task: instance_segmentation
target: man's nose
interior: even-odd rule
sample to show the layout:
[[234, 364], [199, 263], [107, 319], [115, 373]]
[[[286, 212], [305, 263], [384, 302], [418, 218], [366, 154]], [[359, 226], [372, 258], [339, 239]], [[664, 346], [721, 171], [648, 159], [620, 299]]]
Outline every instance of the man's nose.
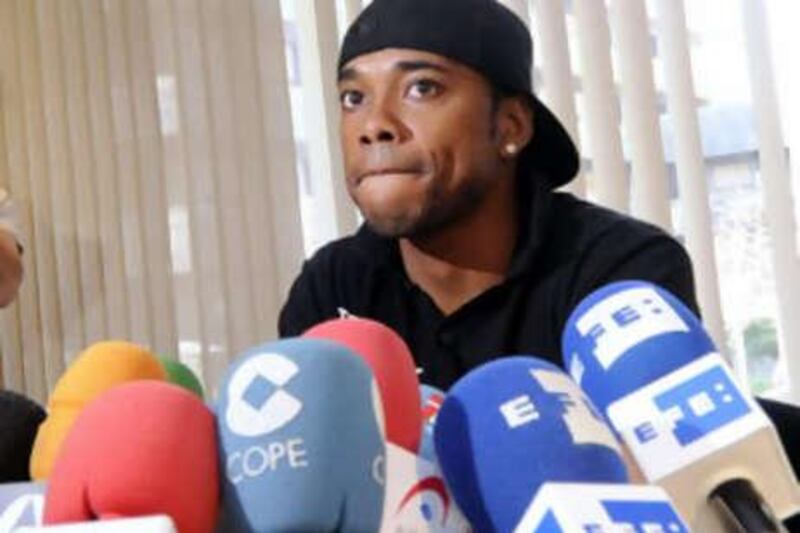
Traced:
[[364, 146], [381, 143], [392, 143], [398, 141], [400, 137], [400, 127], [396, 119], [390, 112], [382, 106], [376, 106], [368, 116], [359, 139], [360, 143]]

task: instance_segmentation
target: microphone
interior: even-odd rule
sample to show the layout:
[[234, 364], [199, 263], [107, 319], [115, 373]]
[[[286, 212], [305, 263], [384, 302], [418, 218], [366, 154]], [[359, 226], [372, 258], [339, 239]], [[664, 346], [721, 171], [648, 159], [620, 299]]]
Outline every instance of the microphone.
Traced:
[[165, 372], [167, 381], [176, 385], [180, 386], [193, 393], [201, 399], [205, 398], [202, 384], [194, 372], [188, 366], [177, 360], [166, 357], [159, 357], [159, 360]]
[[755, 400], [741, 390], [697, 317], [669, 292], [645, 281], [628, 281], [609, 284], [589, 295], [575, 309], [567, 322], [562, 342], [566, 368], [605, 415], [631, 451], [647, 480], [665, 488], [694, 529], [701, 531], [725, 531], [732, 523], [747, 531], [782, 531], [778, 518], [785, 518], [800, 510], [800, 491], [774, 427]]
[[268, 343], [246, 350], [228, 369], [220, 387], [217, 415], [221, 460], [224, 466], [222, 530], [262, 532], [287, 531], [378, 531], [382, 516], [385, 452], [381, 403], [373, 375], [366, 363], [345, 346], [325, 340], [296, 338]]
[[445, 397], [445, 393], [438, 388], [424, 384], [420, 384], [420, 389], [422, 425], [421, 437], [418, 456], [431, 463], [437, 463], [434, 441], [434, 429], [437, 415], [441, 407]]
[[412, 454], [399, 447], [387, 446], [388, 481], [384, 512], [384, 521], [380, 531], [402, 531], [455, 533], [460, 532], [469, 533], [471, 528], [456, 505], [446, 485], [436, 459], [433, 441], [433, 433], [436, 415], [445, 395], [437, 388], [420, 384], [421, 408], [423, 423], [419, 454]]
[[172, 520], [167, 516], [160, 515], [128, 519], [117, 519], [98, 522], [83, 522], [64, 525], [37, 527], [25, 527], [15, 531], [15, 533], [178, 533]]
[[417, 453], [419, 447], [421, 424], [419, 385], [414, 360], [408, 347], [402, 338], [390, 328], [374, 320], [351, 317], [326, 321], [311, 328], [304, 333], [302, 337], [326, 339], [343, 344], [365, 360], [371, 369], [376, 379], [383, 403], [387, 441], [413, 454]]
[[631, 532], [688, 533], [689, 529], [675, 510], [665, 491], [659, 487], [644, 485], [568, 483], [544, 483], [513, 533], [531, 533], [613, 532], [626, 533]]
[[158, 360], [151, 352], [137, 345], [120, 341], [108, 341], [94, 344], [80, 354], [58, 381], [48, 401], [48, 416], [39, 428], [31, 454], [30, 467], [31, 478], [35, 480], [46, 480], [49, 476], [64, 440], [82, 409], [100, 394], [117, 385], [130, 381], [147, 379], [156, 380], [164, 380], [166, 376], [164, 369]]
[[34, 401], [20, 394], [10, 391], [0, 390], [0, 483], [10, 483], [30, 480], [28, 466], [34, 442], [39, 426], [46, 416], [44, 409]]
[[4, 533], [14, 531], [23, 526], [36, 526], [42, 523], [46, 484], [40, 482], [12, 483], [0, 484], [0, 532]]
[[[374, 374], [382, 398], [386, 430], [386, 483], [382, 530], [423, 530], [440, 521], [449, 525], [447, 518], [456, 514], [449, 512], [451, 505], [443, 480], [431, 465], [426, 469], [418, 455], [422, 430], [422, 415], [420, 407], [420, 387], [412, 354], [403, 339], [392, 329], [374, 320], [350, 317], [326, 321], [311, 328], [302, 335], [308, 338], [322, 338], [337, 342], [351, 349], [367, 363]], [[419, 499], [434, 498], [418, 507]], [[440, 513], [434, 512], [434, 508], [440, 509]], [[428, 475], [420, 476], [426, 470]]]
[[451, 492], [463, 513], [477, 531], [513, 531], [525, 514], [533, 497], [545, 483], [559, 482], [604, 483], [627, 483], [628, 476], [616, 439], [585, 396], [565, 373], [554, 365], [532, 357], [517, 356], [503, 358], [483, 365], [464, 376], [449, 391], [437, 415], [434, 432], [434, 443], [440, 466]]
[[213, 414], [195, 395], [173, 384], [155, 381], [137, 381], [120, 385], [102, 394], [82, 411], [65, 441], [49, 480], [45, 506], [44, 522], [48, 525], [80, 521], [132, 518], [158, 514], [170, 515], [181, 533], [212, 532], [217, 518], [219, 497], [218, 453]]

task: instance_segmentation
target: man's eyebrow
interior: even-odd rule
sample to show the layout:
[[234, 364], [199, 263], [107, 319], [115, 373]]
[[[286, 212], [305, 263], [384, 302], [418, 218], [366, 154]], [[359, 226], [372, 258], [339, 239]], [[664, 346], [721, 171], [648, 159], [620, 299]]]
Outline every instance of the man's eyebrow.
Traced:
[[357, 70], [352, 67], [348, 67], [339, 71], [337, 79], [337, 82], [349, 81], [358, 78], [359, 75]]
[[414, 61], [401, 61], [396, 64], [394, 68], [405, 72], [409, 72], [419, 70], [428, 70], [426, 69], [434, 70], [445, 73], [449, 70], [444, 65], [424, 60], [418, 60]]
[[[443, 65], [425, 60], [406, 60], [402, 61], [398, 61], [392, 68], [404, 72], [411, 72], [419, 70], [435, 70], [444, 73], [449, 72], [449, 69]], [[337, 82], [350, 81], [357, 79], [360, 75], [358, 71], [355, 67], [346, 67], [338, 72]]]

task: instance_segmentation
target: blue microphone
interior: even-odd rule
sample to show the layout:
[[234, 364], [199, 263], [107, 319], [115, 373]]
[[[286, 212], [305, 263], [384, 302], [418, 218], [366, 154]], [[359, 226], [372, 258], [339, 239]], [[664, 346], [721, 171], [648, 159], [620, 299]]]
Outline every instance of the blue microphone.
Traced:
[[627, 483], [628, 476], [616, 439], [589, 401], [567, 375], [556, 366], [532, 357], [517, 356], [500, 359], [477, 368], [458, 381], [448, 393], [436, 419], [434, 438], [437, 457], [446, 481], [459, 507], [477, 531], [512, 531], [522, 518], [541, 486], [548, 482]]
[[249, 349], [230, 366], [221, 385], [217, 413], [223, 469], [223, 530], [259, 532], [294, 531], [378, 531], [383, 513], [385, 451], [381, 402], [371, 370], [360, 357], [339, 343], [312, 339], [289, 339], [265, 344]]
[[599, 409], [604, 412], [610, 403], [629, 394], [641, 384], [651, 382], [672, 370], [679, 368], [698, 358], [716, 351], [715, 345], [695, 315], [673, 295], [648, 283], [635, 281], [624, 281], [604, 286], [583, 299], [569, 317], [562, 336], [562, 350], [566, 369]]
[[629, 448], [646, 478], [665, 488], [694, 529], [705, 531], [724, 530], [733, 522], [746, 531], [779, 531], [781, 526], [773, 514], [783, 519], [800, 510], [800, 492], [774, 427], [758, 405], [737, 383], [699, 319], [679, 300], [664, 289], [644, 281], [626, 281], [605, 285], [584, 299], [568, 319], [562, 341], [565, 367], [607, 418]]
[[434, 444], [434, 429], [437, 416], [445, 397], [445, 393], [438, 388], [421, 383], [420, 387], [422, 427], [421, 439], [418, 454], [423, 459], [432, 463], [437, 463]]

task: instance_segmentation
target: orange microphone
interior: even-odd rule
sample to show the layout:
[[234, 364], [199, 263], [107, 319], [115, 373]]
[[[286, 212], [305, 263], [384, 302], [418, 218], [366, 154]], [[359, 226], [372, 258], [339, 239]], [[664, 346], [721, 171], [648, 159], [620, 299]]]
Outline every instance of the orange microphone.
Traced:
[[49, 477], [64, 440], [78, 416], [85, 406], [100, 394], [117, 385], [136, 380], [166, 380], [166, 373], [160, 361], [147, 349], [131, 343], [119, 341], [107, 341], [94, 344], [81, 353], [59, 380], [48, 401], [47, 409], [48, 416], [38, 429], [30, 460], [30, 477], [35, 480], [44, 480]]

